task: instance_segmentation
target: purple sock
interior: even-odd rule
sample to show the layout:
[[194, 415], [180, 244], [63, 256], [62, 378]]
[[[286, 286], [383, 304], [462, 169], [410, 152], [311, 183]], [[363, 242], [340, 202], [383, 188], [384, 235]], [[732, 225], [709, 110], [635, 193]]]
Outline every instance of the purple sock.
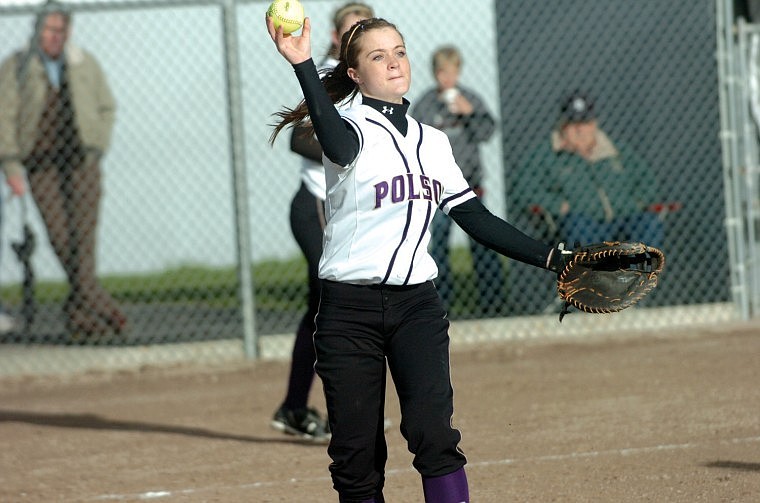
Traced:
[[446, 475], [435, 477], [422, 477], [425, 502], [430, 503], [469, 503], [469, 496], [467, 478], [463, 467], [456, 471]]

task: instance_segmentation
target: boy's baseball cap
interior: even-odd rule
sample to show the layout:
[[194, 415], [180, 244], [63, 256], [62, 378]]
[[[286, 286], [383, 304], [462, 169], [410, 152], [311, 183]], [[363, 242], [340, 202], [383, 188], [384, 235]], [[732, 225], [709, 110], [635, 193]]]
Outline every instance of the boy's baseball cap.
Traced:
[[559, 122], [564, 124], [569, 123], [578, 123], [587, 122], [596, 119], [594, 107], [594, 101], [585, 93], [579, 90], [575, 90], [564, 98], [561, 104], [559, 116]]

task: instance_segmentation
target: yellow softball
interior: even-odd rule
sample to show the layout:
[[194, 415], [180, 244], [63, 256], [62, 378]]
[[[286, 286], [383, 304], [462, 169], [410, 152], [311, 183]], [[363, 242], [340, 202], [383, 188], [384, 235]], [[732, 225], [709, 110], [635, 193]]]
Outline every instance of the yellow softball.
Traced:
[[283, 33], [289, 34], [301, 28], [304, 21], [304, 10], [302, 4], [297, 0], [275, 0], [270, 5], [267, 11], [267, 15], [272, 18], [275, 28], [282, 26]]

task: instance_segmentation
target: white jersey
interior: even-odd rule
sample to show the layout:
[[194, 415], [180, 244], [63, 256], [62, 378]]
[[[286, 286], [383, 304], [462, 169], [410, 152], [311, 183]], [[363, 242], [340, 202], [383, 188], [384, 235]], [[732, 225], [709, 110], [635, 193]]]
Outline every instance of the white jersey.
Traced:
[[398, 285], [417, 284], [434, 279], [437, 275], [437, 266], [427, 250], [430, 237], [428, 227], [438, 206], [445, 212], [475, 196], [454, 159], [449, 141], [443, 132], [422, 124], [407, 115], [408, 131], [405, 137], [378, 111], [366, 105], [359, 105], [340, 112], [341, 116], [354, 127], [360, 142], [360, 152], [349, 166], [339, 166], [323, 157], [326, 173], [327, 190], [324, 247], [319, 269], [319, 278], [355, 284], [381, 284]]
[[[301, 178], [309, 192], [319, 199], [324, 200], [326, 196], [326, 192], [325, 171], [322, 163], [314, 161], [304, 157], [302, 160], [301, 173]], [[318, 71], [322, 75], [333, 69], [338, 65], [339, 61], [329, 56], [322, 64]], [[346, 109], [354, 103], [361, 103], [361, 95], [357, 95], [353, 102], [347, 102], [337, 105], [338, 109]]]

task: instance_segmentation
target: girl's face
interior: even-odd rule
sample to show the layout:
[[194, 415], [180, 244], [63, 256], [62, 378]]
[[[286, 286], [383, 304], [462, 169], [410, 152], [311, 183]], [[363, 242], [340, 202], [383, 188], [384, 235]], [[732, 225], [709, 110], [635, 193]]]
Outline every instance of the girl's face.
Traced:
[[373, 98], [393, 103], [402, 103], [403, 96], [408, 92], [411, 81], [411, 69], [402, 37], [394, 28], [386, 27], [366, 31], [358, 42], [359, 49], [356, 61], [356, 67], [348, 69], [348, 75], [358, 86], [363, 95]]

